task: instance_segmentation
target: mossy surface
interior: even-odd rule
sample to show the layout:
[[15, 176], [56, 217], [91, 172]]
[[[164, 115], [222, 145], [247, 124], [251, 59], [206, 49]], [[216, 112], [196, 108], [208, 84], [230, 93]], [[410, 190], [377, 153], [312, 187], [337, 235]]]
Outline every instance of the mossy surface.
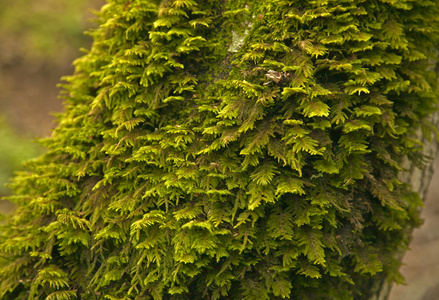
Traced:
[[101, 9], [101, 26], [92, 33], [95, 42], [89, 52], [75, 62], [76, 73], [66, 78], [66, 108], [53, 135], [44, 142], [49, 151], [15, 178], [13, 199], [20, 207], [1, 230], [0, 253], [0, 299], [368, 299], [367, 283], [383, 278], [400, 281], [396, 252], [406, 249], [412, 227], [418, 225], [419, 197], [397, 179], [404, 157], [422, 165], [422, 144], [413, 138], [415, 130], [433, 131], [425, 120], [437, 105], [436, 51], [439, 13], [437, 1], [415, 1], [407, 0], [277, 1], [111, 0]]

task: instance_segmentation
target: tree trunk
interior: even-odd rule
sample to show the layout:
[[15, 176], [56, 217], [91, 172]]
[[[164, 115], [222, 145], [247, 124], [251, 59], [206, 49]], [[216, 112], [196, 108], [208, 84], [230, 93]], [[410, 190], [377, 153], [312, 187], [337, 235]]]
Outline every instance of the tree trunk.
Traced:
[[[14, 179], [15, 200], [20, 207], [4, 228], [0, 241], [0, 298], [7, 300], [42, 299], [134, 299], [138, 300], [223, 299], [231, 300], [304, 299], [321, 300], [384, 299], [388, 292], [387, 279], [396, 280], [402, 251], [406, 248], [412, 228], [417, 225], [420, 202], [411, 189], [397, 180], [403, 158], [422, 159], [420, 143], [413, 137], [437, 104], [437, 74], [429, 68], [439, 37], [439, 10], [436, 2], [340, 0], [280, 1], [109, 0], [101, 12], [101, 25], [93, 34], [95, 41], [91, 50], [76, 62], [76, 73], [67, 79], [66, 108], [52, 137], [45, 141], [49, 151]], [[416, 171], [408, 162], [409, 176], [402, 178], [423, 194], [432, 170]]]

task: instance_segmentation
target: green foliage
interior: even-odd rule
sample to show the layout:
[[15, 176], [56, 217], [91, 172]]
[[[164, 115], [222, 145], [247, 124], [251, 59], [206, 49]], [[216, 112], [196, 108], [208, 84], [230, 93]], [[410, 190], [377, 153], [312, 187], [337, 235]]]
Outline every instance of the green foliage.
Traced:
[[92, 32], [95, 41], [90, 51], [75, 62], [76, 74], [65, 78], [66, 108], [53, 135], [44, 142], [49, 151], [15, 178], [13, 199], [20, 207], [3, 228], [0, 244], [0, 298], [5, 299], [258, 299], [368, 299], [368, 281], [399, 278], [397, 253], [406, 249], [412, 227], [418, 225], [419, 197], [397, 179], [404, 158], [422, 162], [422, 144], [413, 137], [419, 127], [429, 128], [424, 119], [436, 108], [437, 78], [434, 68], [438, 38], [438, 3], [433, 1], [324, 0], [314, 1], [246, 1], [142, 0], [127, 1], [111, 0], [100, 10], [100, 27]]

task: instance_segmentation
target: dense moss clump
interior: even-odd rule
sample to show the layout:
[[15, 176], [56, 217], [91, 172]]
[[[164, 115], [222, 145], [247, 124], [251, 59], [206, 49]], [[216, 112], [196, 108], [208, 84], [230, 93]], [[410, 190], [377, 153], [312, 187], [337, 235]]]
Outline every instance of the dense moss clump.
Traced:
[[19, 208], [3, 227], [0, 245], [0, 299], [9, 299], [368, 299], [374, 280], [400, 281], [398, 253], [406, 249], [411, 228], [419, 223], [418, 208], [422, 203], [417, 195], [397, 180], [403, 158], [422, 164], [422, 144], [413, 137], [416, 130], [432, 131], [425, 119], [436, 108], [437, 90], [435, 69], [439, 13], [437, 1], [419, 0], [267, 0], [259, 1], [131, 0], [109, 0], [100, 13], [101, 26], [92, 33], [95, 42], [86, 55], [76, 61], [75, 75], [66, 78], [66, 107], [52, 136], [43, 142], [49, 151], [43, 157], [28, 163], [28, 171], [20, 173], [12, 183]]

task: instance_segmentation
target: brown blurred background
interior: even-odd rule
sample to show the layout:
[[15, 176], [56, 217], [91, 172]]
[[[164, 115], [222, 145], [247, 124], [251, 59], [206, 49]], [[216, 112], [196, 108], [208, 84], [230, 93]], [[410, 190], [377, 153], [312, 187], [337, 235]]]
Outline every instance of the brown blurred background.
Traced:
[[59, 91], [55, 88], [62, 75], [66, 75], [72, 72], [72, 60], [80, 55], [80, 47], [88, 48], [92, 40], [82, 32], [94, 25], [86, 20], [93, 18], [91, 8], [99, 8], [104, 0], [40, 0], [36, 1], [28, 0], [0, 0], [0, 105], [1, 113], [8, 123], [21, 132], [35, 136], [48, 135], [52, 125], [53, 118], [47, 116], [49, 111], [61, 111], [61, 102], [57, 97]]
[[[59, 90], [56, 85], [60, 82], [61, 76], [73, 73], [72, 61], [81, 55], [80, 47], [89, 48], [91, 43], [91, 38], [82, 33], [86, 30], [97, 25], [89, 21], [96, 18], [92, 12], [104, 4], [104, 0], [0, 0], [0, 196], [8, 195], [9, 191], [5, 183], [11, 176], [14, 170], [20, 169], [22, 161], [37, 156], [42, 150], [37, 144], [31, 141], [39, 137], [47, 137], [54, 126], [54, 118], [53, 113], [62, 111], [62, 100], [58, 99]], [[10, 210], [10, 205], [5, 201], [0, 201], [0, 210]]]
[[[8, 195], [9, 191], [4, 184], [14, 171], [20, 168], [22, 161], [36, 156], [43, 151], [31, 140], [49, 135], [55, 125], [52, 113], [62, 111], [62, 100], [58, 99], [59, 90], [57, 86], [62, 76], [73, 73], [72, 61], [81, 55], [79, 48], [90, 48], [91, 39], [82, 33], [95, 25], [87, 20], [95, 18], [91, 12], [104, 4], [104, 0], [0, 0], [0, 196]], [[425, 222], [424, 226], [416, 231], [411, 246], [412, 251], [408, 252], [403, 259], [406, 264], [402, 269], [408, 285], [394, 287], [389, 300], [435, 300], [439, 298], [439, 171], [432, 180], [423, 215]], [[0, 211], [9, 211], [13, 208], [6, 201], [0, 201]], [[439, 159], [436, 159], [436, 170], [439, 170]]]

